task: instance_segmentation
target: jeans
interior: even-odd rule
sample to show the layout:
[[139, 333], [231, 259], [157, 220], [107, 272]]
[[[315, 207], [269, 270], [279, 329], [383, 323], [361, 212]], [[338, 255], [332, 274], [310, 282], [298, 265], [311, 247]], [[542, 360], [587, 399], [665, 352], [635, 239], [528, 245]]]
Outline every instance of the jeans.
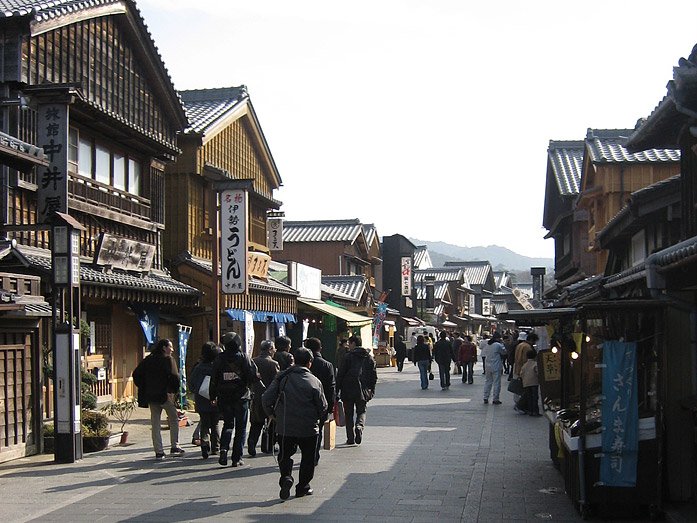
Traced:
[[422, 360], [416, 363], [419, 369], [420, 375], [421, 389], [427, 389], [429, 380], [428, 379], [428, 374], [429, 360]]
[[493, 401], [499, 401], [500, 392], [501, 384], [501, 368], [496, 368], [493, 370], [490, 368], [485, 371], [485, 382], [483, 394], [483, 399], [488, 400], [493, 387]]
[[[358, 431], [362, 432], [365, 426], [367, 403], [364, 401], [359, 399], [353, 400], [343, 399], [345, 415], [347, 440], [350, 442], [355, 442], [355, 432]], [[354, 425], [354, 408], [356, 416], [355, 423]]]
[[284, 436], [279, 434], [277, 437], [279, 442], [279, 453], [278, 460], [281, 480], [287, 476], [292, 476], [293, 461], [292, 457], [296, 452], [299, 446], [301, 453], [301, 461], [299, 469], [299, 480], [296, 488], [308, 487], [314, 475], [315, 461], [315, 453], [317, 441], [317, 436], [301, 437]]
[[463, 368], [462, 377], [462, 383], [468, 382], [466, 383], [473, 384], [473, 373], [474, 361], [470, 361], [462, 364]]
[[439, 370], [439, 375], [441, 388], [446, 388], [450, 386], [450, 368], [451, 366], [449, 361], [447, 364], [438, 364]]
[[221, 449], [226, 451], [229, 449], [234, 429], [234, 437], [231, 458], [233, 463], [240, 460], [242, 456], [246, 433], [246, 428], [248, 420], [249, 408], [249, 400], [235, 400], [237, 401], [227, 402], [218, 407], [222, 410], [223, 418], [223, 425], [221, 441], [220, 443]]
[[212, 412], [205, 412], [199, 413], [200, 417], [200, 421], [199, 425], [202, 450], [203, 450], [204, 445], [210, 450], [214, 452], [218, 452], [220, 441], [219, 414], [217, 410]]
[[173, 402], [169, 398], [166, 402], [162, 404], [150, 402], [149, 405], [151, 416], [151, 435], [154, 450], [156, 454], [164, 454], [163, 445], [161, 434], [161, 414], [163, 410], [167, 413], [170, 432], [170, 442], [171, 448], [175, 448], [179, 446], [178, 438], [179, 436], [179, 427], [177, 409]]

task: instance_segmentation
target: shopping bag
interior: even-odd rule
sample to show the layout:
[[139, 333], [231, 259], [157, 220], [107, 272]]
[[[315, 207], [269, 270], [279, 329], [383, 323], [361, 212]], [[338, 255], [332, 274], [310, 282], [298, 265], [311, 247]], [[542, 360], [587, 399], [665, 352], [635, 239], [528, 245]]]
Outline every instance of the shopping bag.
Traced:
[[515, 378], [508, 382], [508, 388], [507, 386], [508, 391], [514, 394], [518, 395], [522, 395], [523, 391], [523, 386], [521, 378]]
[[210, 399], [210, 391], [209, 393], [210, 381], [211, 377], [207, 374], [204, 378], [202, 383], [199, 389], [198, 394], [207, 399]]
[[334, 420], [336, 421], [336, 425], [341, 427], [345, 426], [345, 414], [342, 400], [338, 399], [334, 404], [333, 412], [334, 414]]

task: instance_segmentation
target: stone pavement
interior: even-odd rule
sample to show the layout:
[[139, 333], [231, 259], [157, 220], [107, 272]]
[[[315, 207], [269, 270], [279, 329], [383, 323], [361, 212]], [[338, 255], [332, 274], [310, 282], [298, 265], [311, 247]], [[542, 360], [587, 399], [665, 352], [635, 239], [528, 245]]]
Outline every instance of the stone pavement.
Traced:
[[503, 405], [482, 404], [483, 379], [480, 368], [476, 370], [474, 386], [462, 384], [459, 376], [453, 376], [450, 390], [441, 391], [437, 376], [428, 390], [420, 390], [416, 368], [408, 363], [403, 374], [392, 368], [380, 369], [377, 395], [369, 404], [366, 428], [362, 445], [346, 447], [344, 428], [337, 428], [337, 449], [323, 452], [313, 483], [314, 496], [282, 501], [278, 498], [278, 468], [272, 456], [245, 457], [244, 468], [219, 467], [216, 459], [201, 460], [199, 448], [190, 445], [193, 427], [183, 428], [180, 440], [187, 452], [185, 457], [155, 461], [147, 429], [147, 410], [139, 409], [139, 419], [128, 424], [132, 445], [115, 447], [88, 455], [76, 464], [60, 465], [52, 463], [52, 456], [38, 456], [14, 461], [0, 466], [0, 513], [2, 521], [219, 521], [224, 519], [243, 522], [312, 520], [319, 521], [498, 521], [581, 520], [564, 492], [562, 477], [549, 460], [546, 419], [521, 416], [512, 411], [512, 396], [504, 390], [501, 394]]

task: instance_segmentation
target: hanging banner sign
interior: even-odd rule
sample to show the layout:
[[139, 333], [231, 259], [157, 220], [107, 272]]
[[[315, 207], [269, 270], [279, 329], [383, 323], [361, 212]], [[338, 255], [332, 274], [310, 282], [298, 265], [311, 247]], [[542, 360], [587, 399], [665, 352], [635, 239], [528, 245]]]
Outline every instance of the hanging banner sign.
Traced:
[[254, 314], [249, 311], [245, 311], [245, 330], [246, 354], [251, 358], [252, 356], [255, 338], [254, 331]]
[[248, 281], [247, 272], [248, 251], [247, 222], [248, 195], [246, 189], [222, 190], [221, 197], [221, 289], [224, 294], [243, 294], [247, 292], [247, 285]]
[[69, 116], [67, 104], [39, 104], [37, 114], [37, 143], [44, 151], [50, 163], [47, 167], [38, 167], [38, 221], [46, 224], [54, 212], [68, 213], [68, 140]]
[[277, 217], [267, 218], [267, 246], [270, 251], [274, 251], [283, 250], [283, 218]]
[[540, 353], [542, 357], [543, 366], [542, 367], [544, 380], [547, 382], [552, 381], [559, 381], [561, 378], [561, 354], [559, 353], [555, 354], [550, 351], [545, 351]]
[[378, 302], [376, 309], [376, 314], [373, 323], [373, 347], [378, 347], [380, 339], [380, 331], [382, 327], [386, 314], [388, 304], [383, 302]]
[[401, 296], [412, 296], [412, 257], [401, 257]]
[[180, 406], [182, 409], [187, 407], [187, 401], [186, 392], [187, 388], [186, 365], [186, 358], [189, 338], [191, 333], [192, 327], [182, 325], [178, 325], [179, 331], [178, 343], [179, 347], [179, 363], [180, 385]]
[[636, 487], [638, 455], [638, 400], [636, 362], [636, 342], [605, 341], [602, 348], [603, 352], [602, 393], [604, 398], [602, 404], [602, 453], [600, 461], [600, 483], [605, 486], [626, 487]]

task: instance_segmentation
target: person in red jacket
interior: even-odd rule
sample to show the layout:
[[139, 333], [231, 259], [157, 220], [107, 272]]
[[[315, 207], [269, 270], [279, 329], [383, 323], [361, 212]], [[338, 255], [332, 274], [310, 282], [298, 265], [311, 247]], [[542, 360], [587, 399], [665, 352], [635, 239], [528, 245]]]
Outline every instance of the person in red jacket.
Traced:
[[462, 379], [463, 383], [473, 384], [473, 370], [474, 364], [477, 360], [477, 349], [472, 340], [471, 336], [467, 335], [466, 334], [464, 342], [460, 346], [458, 357], [459, 364], [463, 366]]

